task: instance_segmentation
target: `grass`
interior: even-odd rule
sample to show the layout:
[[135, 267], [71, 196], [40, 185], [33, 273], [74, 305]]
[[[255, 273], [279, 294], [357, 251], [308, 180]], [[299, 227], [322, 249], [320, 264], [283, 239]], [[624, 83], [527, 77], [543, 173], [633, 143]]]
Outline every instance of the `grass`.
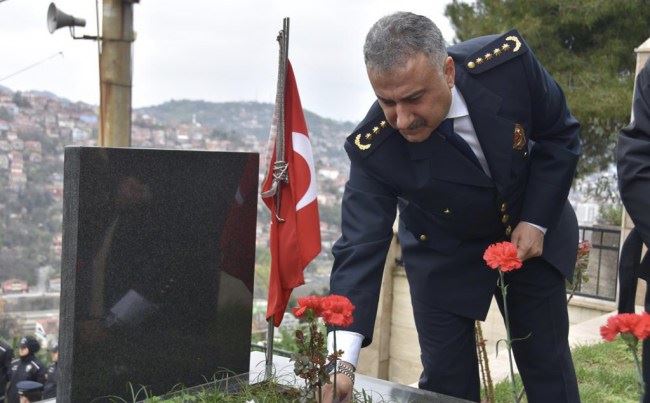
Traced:
[[[587, 346], [579, 346], [572, 351], [581, 401], [588, 403], [592, 402], [605, 403], [638, 403], [639, 399], [636, 381], [636, 369], [632, 355], [627, 349], [626, 345], [619, 338], [613, 342], [603, 343]], [[505, 380], [495, 386], [495, 395], [497, 403], [512, 403], [512, 396], [509, 383]], [[521, 379], [517, 376], [517, 385], [522, 386]]]

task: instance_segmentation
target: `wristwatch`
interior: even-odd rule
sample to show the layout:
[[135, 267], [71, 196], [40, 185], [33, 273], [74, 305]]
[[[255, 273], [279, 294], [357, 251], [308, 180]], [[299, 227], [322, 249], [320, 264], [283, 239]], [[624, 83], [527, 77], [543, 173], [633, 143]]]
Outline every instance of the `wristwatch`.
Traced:
[[[348, 377], [354, 385], [355, 379], [355, 367], [351, 364], [346, 361], [338, 360], [336, 362], [336, 374], [340, 373]], [[334, 373], [334, 362], [327, 366], [329, 367], [329, 373], [330, 375]]]

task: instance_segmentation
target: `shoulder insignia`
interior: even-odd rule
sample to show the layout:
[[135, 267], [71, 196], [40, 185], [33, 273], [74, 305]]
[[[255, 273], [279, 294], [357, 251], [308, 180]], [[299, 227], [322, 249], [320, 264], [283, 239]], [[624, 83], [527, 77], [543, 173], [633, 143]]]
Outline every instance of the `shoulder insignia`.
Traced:
[[352, 144], [354, 149], [360, 153], [363, 157], [370, 155], [389, 134], [392, 129], [382, 115], [382, 120], [372, 121], [365, 125], [360, 126], [353, 134], [348, 137], [348, 141]]
[[490, 69], [527, 52], [528, 48], [517, 30], [511, 30], [470, 55], [465, 60], [464, 64], [468, 71], [473, 74], [478, 74]]

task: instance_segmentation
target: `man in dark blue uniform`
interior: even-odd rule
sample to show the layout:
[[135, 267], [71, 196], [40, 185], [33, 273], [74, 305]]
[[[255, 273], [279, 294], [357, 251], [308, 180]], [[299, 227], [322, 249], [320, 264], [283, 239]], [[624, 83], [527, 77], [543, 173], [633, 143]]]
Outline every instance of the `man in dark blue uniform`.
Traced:
[[5, 392], [6, 386], [9, 380], [9, 373], [13, 356], [13, 350], [9, 344], [4, 341], [0, 339], [0, 403], [5, 402]]
[[[636, 277], [650, 281], [650, 253], [642, 258], [642, 245], [650, 246], [650, 62], [647, 62], [637, 76], [634, 94], [631, 123], [619, 133], [617, 153], [619, 187], [623, 203], [633, 222], [635, 227], [628, 237], [622, 250], [620, 262], [621, 290], [620, 302], [627, 301], [627, 304], [619, 303], [619, 310], [633, 313], [636, 290]], [[650, 380], [650, 341], [645, 340], [643, 344], [643, 372], [646, 389], [643, 402], [650, 403], [650, 395], [647, 391]], [[650, 292], [646, 291], [645, 311], [650, 310]], [[627, 305], [626, 309], [621, 309], [623, 305]], [[627, 282], [628, 286], [624, 287]]]
[[46, 381], [43, 387], [43, 399], [55, 398], [57, 393], [57, 387], [59, 379], [59, 374], [58, 359], [59, 355], [58, 344], [54, 344], [49, 350], [51, 354], [51, 359], [52, 363], [50, 365], [47, 369], [45, 376]]
[[[473, 321], [485, 319], [493, 295], [498, 294], [497, 273], [486, 266], [481, 256], [489, 244], [510, 239], [516, 246], [524, 268], [506, 275], [512, 336], [526, 339], [512, 344], [529, 402], [576, 402], [580, 400], [569, 347], [565, 279], [572, 278], [578, 240], [577, 220], [567, 198], [580, 152], [579, 124], [569, 111], [560, 87], [540, 64], [517, 31], [474, 39], [446, 48], [441, 33], [430, 19], [409, 13], [397, 13], [378, 20], [367, 35], [364, 51], [369, 79], [378, 100], [344, 146], [352, 163], [342, 203], [342, 235], [333, 248], [335, 259], [331, 277], [331, 293], [349, 296], [356, 307], [353, 326], [337, 333], [338, 348], [344, 350], [342, 367], [353, 370], [361, 347], [371, 343], [384, 263], [397, 210], [401, 219], [398, 231], [420, 344], [423, 369], [419, 387], [470, 400], [479, 401], [479, 381]], [[337, 386], [342, 397], [349, 397], [353, 377], [343, 372], [337, 376]]]
[[40, 349], [40, 344], [33, 336], [26, 336], [21, 338], [19, 346], [19, 358], [15, 359], [12, 363], [10, 374], [10, 382], [6, 397], [7, 403], [19, 403], [20, 399], [18, 385], [21, 381], [34, 381], [43, 384], [45, 380], [45, 369], [44, 365], [35, 355]]

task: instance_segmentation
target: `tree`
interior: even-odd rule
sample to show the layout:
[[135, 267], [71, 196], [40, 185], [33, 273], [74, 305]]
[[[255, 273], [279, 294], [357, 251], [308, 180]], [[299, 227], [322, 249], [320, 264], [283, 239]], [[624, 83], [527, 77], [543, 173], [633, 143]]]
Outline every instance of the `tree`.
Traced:
[[603, 0], [477, 0], [471, 4], [455, 0], [446, 7], [446, 14], [450, 19], [458, 40], [462, 41], [478, 36], [505, 32], [516, 27], [545, 67], [554, 77], [565, 91], [570, 109], [582, 124], [583, 154], [579, 167], [579, 176], [604, 169], [613, 162], [615, 142], [618, 130], [629, 122], [632, 92], [634, 80], [635, 58], [634, 49], [648, 38], [647, 22], [650, 18], [650, 8], [647, 1], [641, 0], [611, 1]]

